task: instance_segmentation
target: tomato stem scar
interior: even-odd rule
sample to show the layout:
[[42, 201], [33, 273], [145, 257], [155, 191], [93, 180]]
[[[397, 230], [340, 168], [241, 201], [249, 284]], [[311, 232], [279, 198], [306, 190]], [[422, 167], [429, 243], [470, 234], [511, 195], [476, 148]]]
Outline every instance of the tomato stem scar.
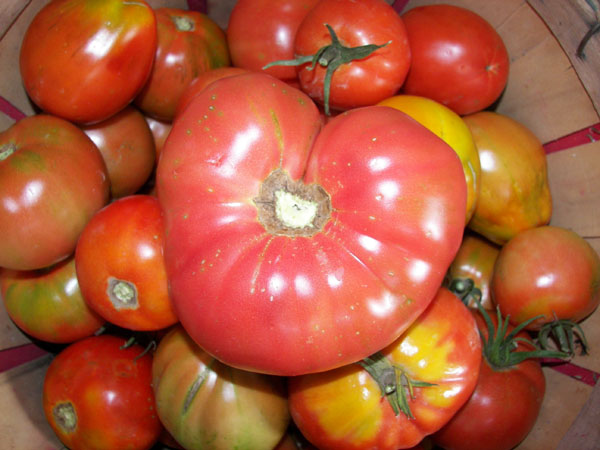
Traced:
[[16, 147], [14, 143], [8, 143], [10, 144], [5, 144], [1, 146], [0, 147], [0, 161], [7, 159], [8, 157], [16, 151]]
[[77, 421], [78, 421], [76, 412], [71, 402], [62, 402], [56, 404], [52, 410], [52, 413], [57, 424], [60, 428], [69, 433], [74, 431], [77, 425]]
[[116, 278], [110, 277], [108, 281], [107, 295], [116, 310], [125, 309], [136, 309], [139, 307], [137, 290], [135, 284], [124, 280], [120, 280]]

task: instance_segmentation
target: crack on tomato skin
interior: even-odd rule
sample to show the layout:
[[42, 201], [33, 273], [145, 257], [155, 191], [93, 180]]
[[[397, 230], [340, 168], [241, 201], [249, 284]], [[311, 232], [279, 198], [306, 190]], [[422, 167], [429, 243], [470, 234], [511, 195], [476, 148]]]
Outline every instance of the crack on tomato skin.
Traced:
[[186, 415], [189, 410], [193, 401], [200, 389], [208, 378], [209, 375], [212, 371], [212, 367], [216, 360], [213, 357], [208, 364], [206, 364], [202, 371], [198, 375], [192, 385], [189, 389], [186, 395], [182, 408], [182, 415]]
[[71, 433], [76, 430], [78, 421], [78, 420], [76, 411], [71, 401], [57, 403], [52, 410], [52, 414], [58, 427], [65, 433]]

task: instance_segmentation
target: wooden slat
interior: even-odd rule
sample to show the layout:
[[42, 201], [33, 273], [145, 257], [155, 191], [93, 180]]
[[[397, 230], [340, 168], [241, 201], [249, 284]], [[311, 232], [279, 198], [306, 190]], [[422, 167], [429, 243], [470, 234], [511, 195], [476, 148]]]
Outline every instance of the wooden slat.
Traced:
[[3, 0], [0, 4], [0, 39], [2, 39], [6, 32], [12, 25], [21, 12], [28, 6], [31, 0]]
[[[584, 57], [578, 57], [577, 49], [588, 30], [600, 21], [600, 2], [596, 0], [590, 0], [589, 4], [586, 0], [576, 0], [553, 2], [541, 0], [528, 0], [528, 2], [543, 19], [557, 38], [574, 67], [595, 106], [596, 110], [600, 115], [600, 31], [595, 34], [587, 43], [584, 49]], [[593, 11], [590, 3], [596, 6], [599, 10]]]

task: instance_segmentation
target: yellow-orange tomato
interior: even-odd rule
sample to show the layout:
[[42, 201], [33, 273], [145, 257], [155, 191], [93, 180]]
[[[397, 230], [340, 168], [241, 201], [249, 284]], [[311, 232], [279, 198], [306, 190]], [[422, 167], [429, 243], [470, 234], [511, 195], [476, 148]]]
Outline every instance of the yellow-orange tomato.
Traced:
[[498, 244], [504, 244], [520, 231], [547, 224], [550, 219], [552, 211], [552, 200], [548, 183], [546, 155], [541, 143], [531, 130], [516, 120], [498, 113], [487, 111], [483, 111], [463, 117], [470, 129], [478, 151], [481, 164], [481, 185], [479, 197], [473, 216], [468, 227]]
[[469, 129], [460, 116], [449, 108], [438, 102], [425, 97], [410, 95], [396, 95], [380, 102], [380, 105], [393, 107], [407, 114], [441, 138], [456, 152], [461, 161], [467, 185], [466, 223], [470, 220], [475, 209], [480, 187], [480, 164], [478, 152]]
[[[305, 437], [319, 449], [359, 450], [364, 449], [394, 450], [414, 446], [446, 424], [471, 395], [477, 382], [481, 357], [481, 343], [474, 317], [466, 306], [447, 289], [441, 288], [429, 307], [399, 339], [365, 362], [371, 367], [353, 364], [329, 371], [292, 377], [288, 381], [290, 411], [295, 424]], [[394, 411], [394, 400], [404, 389], [412, 418], [401, 411]], [[408, 379], [412, 382], [412, 396], [405, 383]], [[426, 386], [415, 386], [417, 381], [430, 384]]]
[[[496, 260], [500, 251], [500, 246], [477, 234], [467, 232], [464, 237], [460, 247], [455, 258], [449, 268], [448, 273], [450, 280], [463, 279], [469, 279], [473, 280], [474, 284], [481, 292], [481, 305], [486, 309], [494, 309], [495, 307], [492, 300], [490, 290], [490, 285], [494, 270]], [[474, 302], [469, 304], [470, 307], [476, 307]]]

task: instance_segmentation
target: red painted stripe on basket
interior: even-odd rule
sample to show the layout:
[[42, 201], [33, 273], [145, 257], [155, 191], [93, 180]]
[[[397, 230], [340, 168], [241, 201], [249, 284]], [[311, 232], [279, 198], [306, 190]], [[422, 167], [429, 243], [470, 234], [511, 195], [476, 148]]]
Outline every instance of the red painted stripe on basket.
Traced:
[[26, 117], [26, 114], [24, 113], [7, 100], [4, 97], [0, 96], [0, 112], [4, 113], [9, 117], [16, 121], [18, 121]]
[[547, 154], [567, 149], [599, 140], [600, 140], [600, 123], [596, 124], [562, 137], [548, 143], [544, 144], [544, 148]]
[[570, 377], [582, 382], [591, 386], [595, 386], [600, 378], [600, 374], [594, 371], [574, 364], [569, 362], [564, 362], [562, 359], [546, 358], [542, 360], [542, 364]]
[[197, 11], [206, 14], [208, 9], [207, 6], [207, 1], [205, 0], [189, 0], [187, 1], [188, 9], [190, 10]]
[[7, 349], [0, 351], [0, 373], [31, 361], [47, 354], [47, 352], [33, 344], [25, 344], [20, 346]]

